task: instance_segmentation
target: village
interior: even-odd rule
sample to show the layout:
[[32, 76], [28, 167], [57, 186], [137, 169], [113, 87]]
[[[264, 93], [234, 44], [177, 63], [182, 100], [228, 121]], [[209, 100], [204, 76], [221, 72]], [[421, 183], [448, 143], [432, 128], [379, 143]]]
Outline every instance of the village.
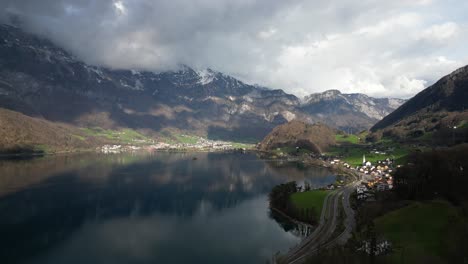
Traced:
[[[391, 174], [394, 170], [394, 160], [389, 158], [382, 160], [377, 161], [377, 164], [373, 164], [369, 161], [366, 161], [365, 156], [363, 156], [363, 162], [362, 166], [350, 169], [358, 171], [361, 176], [361, 184], [356, 187], [357, 199], [361, 201], [370, 201], [374, 199], [372, 191], [377, 192], [385, 191], [393, 189], [393, 177]], [[401, 165], [397, 165], [398, 168]]]
[[[314, 157], [323, 161], [330, 166], [341, 166], [356, 173], [360, 178], [360, 184], [356, 187], [357, 199], [360, 201], [371, 201], [375, 200], [374, 195], [375, 192], [379, 192], [391, 190], [394, 186], [392, 173], [401, 165], [396, 165], [394, 159], [390, 158], [379, 160], [374, 164], [371, 161], [367, 160], [364, 153], [361, 166], [353, 166], [337, 157], [323, 155]], [[333, 189], [343, 187], [340, 185], [331, 184], [325, 188], [332, 190]], [[385, 155], [387, 153], [374, 150], [374, 153]]]
[[112, 154], [128, 152], [143, 151], [157, 151], [155, 150], [164, 151], [222, 151], [236, 149], [231, 142], [209, 140], [201, 137], [198, 137], [195, 143], [176, 143], [156, 142], [152, 144], [148, 145], [105, 145], [97, 148], [97, 151], [104, 154]]

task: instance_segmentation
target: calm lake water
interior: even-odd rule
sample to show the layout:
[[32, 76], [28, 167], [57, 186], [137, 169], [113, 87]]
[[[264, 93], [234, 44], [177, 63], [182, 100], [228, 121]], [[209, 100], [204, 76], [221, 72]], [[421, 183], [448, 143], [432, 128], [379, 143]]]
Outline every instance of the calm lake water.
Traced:
[[335, 177], [325, 168], [302, 168], [298, 164], [261, 160], [254, 154], [210, 153], [157, 153], [153, 154], [124, 154], [108, 155], [86, 154], [67, 156], [52, 156], [29, 160], [0, 161], [0, 263], [213, 263], [266, 263], [276, 251], [284, 252], [302, 239], [288, 228], [288, 223], [274, 219], [268, 208], [267, 195], [273, 186], [288, 181], [308, 181], [315, 186], [322, 186], [334, 182]]

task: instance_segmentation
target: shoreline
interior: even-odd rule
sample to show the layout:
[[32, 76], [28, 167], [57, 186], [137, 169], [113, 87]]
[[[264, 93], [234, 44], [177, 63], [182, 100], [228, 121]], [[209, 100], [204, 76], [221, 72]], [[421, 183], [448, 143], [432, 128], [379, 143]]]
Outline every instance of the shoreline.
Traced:
[[[302, 238], [300, 243], [280, 257], [276, 256], [274, 259], [274, 263], [278, 263], [282, 256], [286, 261], [293, 255], [295, 255], [295, 261], [302, 259], [311, 253], [316, 251], [315, 249], [311, 252], [299, 250], [298, 249], [306, 248], [311, 241], [321, 239], [317, 235], [321, 232], [326, 221], [325, 216], [327, 213], [328, 200], [335, 195], [339, 196], [343, 195], [343, 201], [340, 199], [334, 202], [339, 204], [343, 203], [341, 209], [345, 215], [342, 220], [336, 219], [332, 221], [343, 221], [345, 228], [337, 234], [335, 233], [337, 225], [334, 226], [334, 231], [326, 241], [324, 246], [328, 247], [335, 244], [348, 240], [352, 231], [353, 227], [349, 226], [349, 222], [353, 222], [355, 213], [344, 205], [345, 203], [349, 205], [350, 187], [354, 186], [360, 179], [359, 174], [352, 170], [342, 166], [333, 164], [328, 164], [323, 160], [312, 158], [309, 156], [299, 156], [296, 160], [303, 163], [307, 166], [322, 167], [327, 168], [337, 176], [341, 175], [345, 178], [342, 187], [332, 190], [327, 195], [323, 203], [323, 207], [320, 213], [317, 225], [311, 227], [315, 229], [310, 235]], [[311, 225], [303, 222], [287, 214], [276, 208], [270, 206], [270, 209], [281, 214], [284, 217], [296, 224], [311, 226]], [[289, 159], [286, 155], [285, 160]]]
[[[345, 171], [347, 172], [339, 171], [335, 166], [331, 166], [312, 164], [306, 164], [309, 166], [316, 167], [320, 167], [330, 169], [331, 172], [336, 173], [336, 176], [343, 175], [349, 177], [353, 177], [352, 181], [347, 181], [343, 183], [344, 187], [351, 183], [359, 179], [358, 178], [352, 171]], [[311, 227], [316, 227], [316, 225], [311, 225], [313, 224], [303, 222], [291, 216], [286, 213], [275, 207], [269, 206], [270, 209], [275, 211], [279, 213], [283, 216], [287, 218], [291, 221], [298, 224], [305, 225]], [[321, 188], [317, 188], [319, 189], [309, 190], [311, 191], [322, 190]], [[328, 191], [332, 192], [335, 190], [330, 190]], [[302, 160], [298, 160], [296, 161], [300, 161]]]
[[4, 159], [13, 158], [36, 158], [48, 156], [61, 155], [72, 154], [87, 153], [95, 151], [94, 149], [83, 149], [81, 150], [60, 151], [54, 152], [30, 152], [10, 153], [1, 153], [0, 156], [0, 160]]
[[318, 226], [312, 224], [303, 222], [292, 217], [287, 214], [279, 209], [278, 208], [269, 206], [270, 210], [272, 210], [280, 214], [284, 217], [288, 219], [290, 221], [296, 224], [298, 224], [313, 228], [315, 228]]
[[101, 151], [96, 150], [96, 148], [90, 149], [72, 150], [68, 151], [46, 152], [31, 152], [9, 153], [0, 153], [0, 160], [4, 159], [13, 158], [36, 158], [48, 156], [61, 155], [71, 154], [92, 153], [100, 154], [104, 155], [115, 154], [134, 153], [153, 152], [178, 153], [231, 153], [235, 152], [250, 153], [257, 153], [257, 150], [253, 149], [225, 149], [227, 150], [219, 149], [151, 149], [142, 147], [141, 149], [135, 150], [128, 150], [112, 152], [105, 153]]

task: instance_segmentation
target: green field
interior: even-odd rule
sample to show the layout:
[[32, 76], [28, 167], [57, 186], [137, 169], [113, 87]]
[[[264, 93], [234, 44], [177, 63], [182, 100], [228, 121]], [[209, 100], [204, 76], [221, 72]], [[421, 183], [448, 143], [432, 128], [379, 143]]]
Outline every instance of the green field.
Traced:
[[199, 140], [200, 138], [196, 136], [186, 135], [182, 135], [176, 134], [174, 136], [177, 142], [185, 144], [196, 144]]
[[[160, 140], [161, 140], [166, 143], [171, 144], [183, 143], [184, 144], [192, 144], [192, 145], [196, 144], [202, 139], [207, 139], [205, 138], [197, 135], [183, 134], [179, 133], [181, 132], [177, 132], [166, 130], [161, 132]], [[220, 140], [222, 141], [230, 143], [233, 147], [233, 148], [240, 149], [240, 148], [251, 149], [255, 148], [255, 144], [240, 142], [234, 141], [230, 141]], [[211, 139], [209, 139], [215, 141], [217, 140]]]
[[468, 121], [465, 121], [465, 120], [461, 122], [458, 127], [459, 128], [461, 129], [468, 128]]
[[297, 151], [295, 147], [282, 147], [280, 148], [274, 149], [272, 152], [278, 155], [279, 154], [284, 153], [282, 154], [286, 154], [295, 153]]
[[244, 148], [245, 149], [253, 149], [255, 148], [255, 144], [251, 144], [243, 143], [232, 142], [231, 145], [232, 143], [233, 148], [240, 149]]
[[405, 160], [401, 159], [409, 154], [409, 150], [403, 147], [395, 146], [393, 151], [388, 152], [384, 155], [380, 154], [371, 153], [366, 145], [344, 145], [342, 146], [333, 147], [325, 154], [336, 156], [342, 156], [344, 161], [348, 163], [353, 166], [357, 166], [362, 165], [363, 155], [365, 155], [367, 161], [374, 163], [380, 160], [387, 158], [394, 158], [397, 162], [402, 162]]
[[360, 142], [360, 138], [356, 135], [351, 134], [347, 135], [338, 134], [334, 136], [337, 143], [346, 143], [357, 144]]
[[446, 255], [447, 244], [453, 240], [446, 235], [453, 232], [449, 230], [457, 225], [451, 225], [458, 220], [461, 221], [457, 213], [457, 209], [445, 201], [432, 201], [430, 202], [415, 202], [403, 208], [391, 212], [376, 219], [375, 224], [377, 233], [381, 234], [395, 246], [395, 252], [388, 257], [391, 263], [409, 263], [418, 263], [421, 257], [430, 257], [431, 259], [440, 260]]
[[272, 150], [273, 153], [277, 155], [284, 154], [298, 154], [296, 153], [303, 154], [307, 154], [311, 153], [311, 151], [306, 149], [301, 148], [297, 149], [294, 147], [283, 147], [279, 148]]
[[312, 191], [296, 193], [292, 194], [290, 198], [292, 203], [296, 209], [314, 209], [318, 216], [320, 216], [325, 198], [328, 193], [328, 191], [320, 190], [316, 190]]
[[139, 143], [150, 140], [145, 136], [136, 131], [131, 129], [113, 130], [109, 130], [98, 127], [94, 127], [92, 128], [82, 128], [82, 130], [87, 136], [92, 137], [100, 137], [108, 139], [116, 142], [127, 144], [132, 144]]
[[82, 136], [78, 135], [73, 135], [71, 136], [79, 140], [84, 141], [86, 140], [86, 138]]

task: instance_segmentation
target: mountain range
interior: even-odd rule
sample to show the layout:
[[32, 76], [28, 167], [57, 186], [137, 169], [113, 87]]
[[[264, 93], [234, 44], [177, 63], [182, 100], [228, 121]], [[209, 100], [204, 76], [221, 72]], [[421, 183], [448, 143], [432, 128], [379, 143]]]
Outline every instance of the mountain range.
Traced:
[[370, 97], [364, 94], [344, 94], [337, 90], [329, 90], [322, 93], [313, 94], [305, 97], [301, 107], [302, 111], [313, 117], [314, 120], [345, 131], [352, 133], [358, 132], [367, 129], [402, 105], [407, 100], [392, 98], [376, 98]]
[[19, 28], [7, 25], [0, 25], [0, 107], [21, 113], [29, 117], [81, 127], [100, 127], [106, 129], [131, 128], [153, 136], [172, 130], [186, 131], [213, 139], [228, 139], [257, 140], [262, 138], [276, 126], [295, 119], [303, 120], [308, 123], [321, 122], [338, 129], [354, 132], [369, 128], [404, 102], [400, 99], [377, 99], [361, 94], [343, 94], [335, 89], [301, 98], [281, 91], [248, 84], [230, 76], [210, 69], [196, 70], [184, 65], [180, 70], [157, 73], [148, 71], [126, 70], [114, 69], [86, 64], [70, 53], [45, 38], [25, 32]]

